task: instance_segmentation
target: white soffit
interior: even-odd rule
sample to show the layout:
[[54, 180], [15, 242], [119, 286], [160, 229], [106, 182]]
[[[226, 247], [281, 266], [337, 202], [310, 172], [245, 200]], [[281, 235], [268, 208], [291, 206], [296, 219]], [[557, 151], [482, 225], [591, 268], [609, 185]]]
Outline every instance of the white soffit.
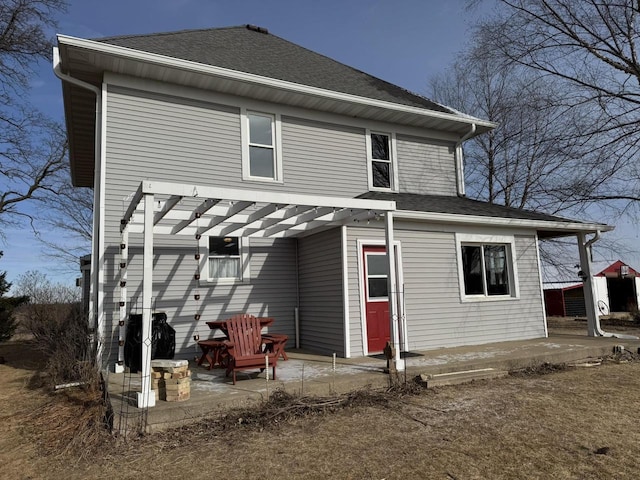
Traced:
[[312, 229], [343, 224], [354, 219], [363, 220], [374, 219], [396, 209], [395, 201], [360, 199], [257, 191], [151, 181], [143, 181], [137, 191], [127, 198], [128, 207], [121, 221], [121, 229], [128, 228], [129, 233], [142, 233], [144, 229], [144, 196], [153, 195], [154, 205], [153, 220], [154, 234], [232, 236], [281, 238], [297, 236]]

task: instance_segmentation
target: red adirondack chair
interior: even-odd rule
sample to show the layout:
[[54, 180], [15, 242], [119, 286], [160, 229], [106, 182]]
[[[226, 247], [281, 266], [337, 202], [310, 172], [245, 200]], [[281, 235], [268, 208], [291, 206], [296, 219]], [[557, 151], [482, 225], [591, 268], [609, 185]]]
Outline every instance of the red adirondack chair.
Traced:
[[242, 370], [260, 369], [262, 371], [266, 366], [265, 355], [268, 359], [268, 366], [272, 367], [273, 373], [272, 378], [276, 379], [276, 366], [279, 353], [263, 351], [263, 345], [260, 322], [255, 316], [246, 314], [239, 314], [225, 321], [229, 340], [226, 342], [228, 359], [226, 374], [227, 376], [233, 371], [233, 384], [236, 385], [236, 372]]

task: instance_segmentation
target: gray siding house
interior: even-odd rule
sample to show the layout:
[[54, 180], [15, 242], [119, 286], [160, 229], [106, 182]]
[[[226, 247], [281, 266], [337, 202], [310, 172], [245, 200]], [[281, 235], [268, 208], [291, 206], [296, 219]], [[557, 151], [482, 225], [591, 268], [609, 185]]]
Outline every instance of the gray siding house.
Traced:
[[122, 346], [130, 313], [143, 313], [143, 333], [154, 312], [164, 311], [177, 334], [177, 355], [188, 359], [198, 352], [195, 339], [211, 335], [205, 322], [241, 313], [275, 317], [274, 332], [289, 334], [290, 346], [349, 358], [380, 352], [389, 340], [395, 345], [398, 368], [403, 366], [398, 352], [547, 336], [537, 240], [544, 237], [577, 235], [585, 269], [589, 262], [587, 235], [612, 228], [474, 201], [465, 197], [462, 142], [496, 127], [490, 122], [465, 115], [251, 26], [90, 39], [59, 35], [53, 68], [62, 81], [73, 184], [95, 190], [94, 227], [90, 289], [90, 320], [95, 326], [104, 362], [122, 369]]

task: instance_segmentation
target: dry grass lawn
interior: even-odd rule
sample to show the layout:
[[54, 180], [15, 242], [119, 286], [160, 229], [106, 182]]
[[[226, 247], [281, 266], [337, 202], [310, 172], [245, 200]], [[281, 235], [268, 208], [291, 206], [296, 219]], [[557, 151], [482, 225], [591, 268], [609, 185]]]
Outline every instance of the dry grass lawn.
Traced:
[[[0, 367], [0, 407], [3, 428], [0, 432], [0, 477], [22, 479], [204, 478], [229, 479], [286, 478], [307, 479], [385, 479], [418, 478], [441, 479], [613, 479], [638, 478], [640, 450], [640, 431], [637, 418], [640, 394], [640, 362], [608, 363], [598, 367], [565, 370], [545, 375], [514, 375], [503, 379], [410, 394], [381, 394], [336, 412], [262, 422], [239, 422], [232, 412], [224, 420], [212, 419], [206, 424], [125, 441], [95, 437], [101, 442], [99, 451], [71, 449], [59, 454], [48, 447], [47, 425], [57, 425], [48, 395], [29, 386], [34, 365], [22, 362], [26, 344], [0, 344], [0, 352], [8, 361]], [[75, 405], [79, 416], [83, 407]]]

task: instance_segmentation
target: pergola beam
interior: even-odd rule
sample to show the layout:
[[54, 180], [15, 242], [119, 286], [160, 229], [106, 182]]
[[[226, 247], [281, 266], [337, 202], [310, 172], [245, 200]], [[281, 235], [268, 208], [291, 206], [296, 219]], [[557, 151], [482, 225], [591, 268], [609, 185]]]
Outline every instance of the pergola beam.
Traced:
[[154, 225], [156, 225], [181, 201], [183, 197], [177, 195], [173, 195], [165, 202], [160, 211], [155, 214], [154, 219]]

